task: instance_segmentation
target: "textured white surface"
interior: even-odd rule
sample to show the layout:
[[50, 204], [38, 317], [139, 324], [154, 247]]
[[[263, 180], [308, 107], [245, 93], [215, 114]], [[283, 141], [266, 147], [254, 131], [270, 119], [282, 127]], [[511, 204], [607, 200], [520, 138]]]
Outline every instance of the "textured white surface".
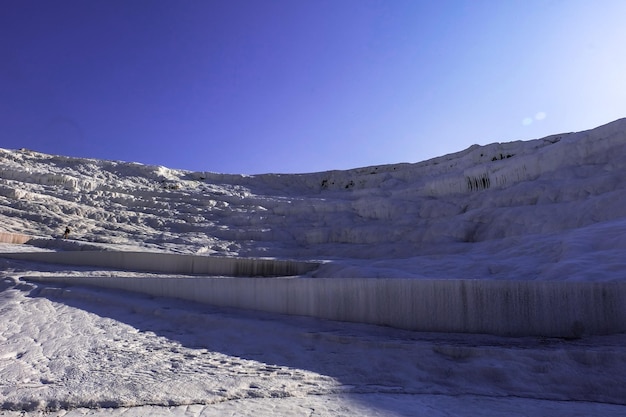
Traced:
[[[32, 245], [19, 245], [9, 251], [127, 250], [328, 261], [307, 279], [381, 278], [510, 280], [621, 285], [626, 276], [626, 119], [596, 129], [524, 142], [500, 143], [470, 149], [424, 162], [297, 175], [266, 174], [254, 177], [185, 171], [130, 163], [69, 158], [28, 151], [0, 151], [0, 222], [3, 231], [33, 236]], [[152, 278], [156, 275], [89, 267], [55, 267], [0, 258], [0, 414], [12, 416], [59, 415], [161, 415], [168, 416], [233, 415], [510, 416], [624, 416], [626, 359], [624, 334], [576, 339], [524, 338], [408, 332], [379, 327], [228, 310], [110, 290], [28, 283], [28, 276]], [[59, 239], [68, 224], [72, 230], [69, 239]], [[329, 308], [347, 308], [339, 301]]]
[[[625, 269], [626, 229], [626, 118], [589, 131], [557, 135], [532, 141], [473, 146], [463, 151], [415, 164], [401, 164], [307, 174], [241, 176], [187, 171], [129, 163], [50, 156], [30, 151], [0, 151], [0, 222], [4, 231], [35, 236], [34, 245], [54, 250], [97, 249], [114, 246], [123, 250], [155, 250], [195, 254], [328, 260], [319, 277], [402, 277], [425, 278], [553, 280], [621, 280], [625, 276], [615, 272]], [[68, 224], [72, 230], [69, 240], [58, 239]]]
[[[223, 415], [412, 416], [416, 415], [485, 416], [624, 415], [626, 386], [617, 382], [623, 379], [626, 362], [624, 335], [587, 337], [576, 340], [541, 338], [512, 338], [478, 335], [418, 333], [371, 326], [214, 308], [204, 305], [102, 289], [28, 283], [10, 276], [0, 281], [0, 414], [12, 416], [25, 415], [157, 415], [178, 416]], [[41, 264], [4, 264], [15, 275], [41, 274]], [[123, 274], [115, 271], [82, 270], [73, 274], [98, 276]], [[63, 270], [47, 270], [48, 275], [69, 274]]]
[[[293, 315], [301, 315], [333, 320], [381, 325], [416, 331], [478, 333], [515, 336], [579, 337], [585, 334], [626, 333], [626, 282], [603, 282], [458, 280], [330, 278], [163, 277], [123, 277], [33, 276], [27, 278], [32, 281], [94, 286], [138, 292], [160, 297], [171, 297], [221, 306]], [[36, 259], [38, 254], [32, 253], [30, 257]]]

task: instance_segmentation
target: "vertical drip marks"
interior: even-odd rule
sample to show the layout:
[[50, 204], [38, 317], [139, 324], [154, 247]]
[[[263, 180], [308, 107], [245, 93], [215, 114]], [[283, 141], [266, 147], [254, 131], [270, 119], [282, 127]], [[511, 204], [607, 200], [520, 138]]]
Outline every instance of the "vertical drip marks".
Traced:
[[466, 177], [467, 185], [469, 191], [477, 191], [486, 189], [490, 188], [491, 184], [491, 180], [487, 174], [482, 174], [484, 175], [473, 177], [469, 177], [471, 176]]

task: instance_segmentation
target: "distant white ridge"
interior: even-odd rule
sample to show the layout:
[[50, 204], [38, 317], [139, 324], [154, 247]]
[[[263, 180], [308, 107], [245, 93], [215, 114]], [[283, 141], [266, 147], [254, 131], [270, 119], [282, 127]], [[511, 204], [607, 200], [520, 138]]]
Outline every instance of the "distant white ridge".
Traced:
[[51, 249], [71, 246], [57, 239], [68, 225], [73, 248], [82, 245], [214, 255], [332, 260], [319, 273], [326, 277], [386, 277], [551, 280], [623, 280], [624, 257], [618, 254], [626, 245], [626, 118], [588, 131], [554, 135], [536, 140], [471, 146], [466, 150], [414, 164], [399, 164], [306, 174], [269, 174], [250, 176], [185, 171], [132, 163], [52, 156], [30, 151], [0, 150], [0, 219], [4, 231], [38, 237], [32, 243]]

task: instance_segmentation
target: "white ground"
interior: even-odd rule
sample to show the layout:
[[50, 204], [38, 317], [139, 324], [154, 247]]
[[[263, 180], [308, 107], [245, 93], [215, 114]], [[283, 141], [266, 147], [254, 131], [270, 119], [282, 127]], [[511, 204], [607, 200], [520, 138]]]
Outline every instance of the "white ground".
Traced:
[[[331, 260], [313, 275], [338, 278], [352, 276], [365, 277], [535, 279], [622, 281], [626, 276], [626, 119], [593, 130], [536, 140], [481, 146], [425, 162], [302, 175], [266, 175], [250, 177], [190, 172], [128, 163], [55, 157], [28, 151], [0, 151], [0, 222], [4, 231], [38, 236], [31, 246], [2, 246], [2, 251], [104, 248]], [[28, 282], [28, 276], [43, 274], [119, 276], [132, 272], [56, 267], [0, 259], [0, 416], [48, 415], [285, 416], [517, 416], [626, 416], [626, 335], [597, 336], [571, 340], [415, 333], [377, 327], [220, 309], [127, 293], [69, 286], [64, 288]], [[69, 223], [73, 240], [55, 239]]]
[[3, 416], [34, 415], [123, 415], [222, 416], [226, 415], [347, 416], [486, 416], [625, 415], [626, 387], [623, 383], [626, 368], [625, 335], [591, 337], [575, 340], [494, 337], [482, 335], [424, 334], [377, 327], [223, 309], [166, 299], [152, 299], [143, 295], [78, 287], [60, 287], [29, 283], [25, 277], [40, 274], [120, 275], [128, 272], [81, 269], [77, 271], [4, 260], [4, 275], [0, 295], [0, 408]]

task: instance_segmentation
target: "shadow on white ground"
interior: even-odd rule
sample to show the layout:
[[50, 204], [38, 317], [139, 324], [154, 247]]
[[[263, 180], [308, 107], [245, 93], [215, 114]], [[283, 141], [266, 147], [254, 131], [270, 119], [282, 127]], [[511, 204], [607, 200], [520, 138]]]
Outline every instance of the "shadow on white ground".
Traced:
[[[0, 324], [1, 413], [13, 417], [9, 410], [36, 415], [46, 409], [61, 415], [127, 415], [327, 415], [463, 416], [478, 415], [624, 415], [626, 388], [621, 383], [626, 365], [623, 335], [574, 340], [496, 337], [477, 335], [415, 333], [379, 327], [216, 308], [169, 299], [154, 299], [143, 295], [89, 288], [35, 285], [14, 277], [4, 278]], [[113, 271], [85, 271], [81, 273], [109, 274]]]

